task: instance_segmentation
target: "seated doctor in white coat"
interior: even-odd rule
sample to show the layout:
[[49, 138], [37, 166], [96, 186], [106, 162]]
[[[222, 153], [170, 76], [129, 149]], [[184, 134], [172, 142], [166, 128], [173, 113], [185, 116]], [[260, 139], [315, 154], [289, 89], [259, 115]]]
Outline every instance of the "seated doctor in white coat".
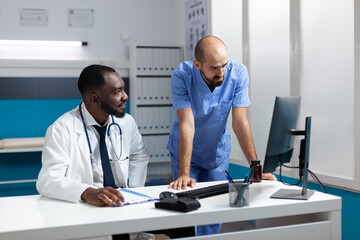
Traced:
[[[83, 101], [79, 106], [58, 118], [47, 130], [42, 155], [42, 165], [36, 185], [39, 193], [45, 197], [74, 202], [83, 201], [94, 206], [121, 206], [125, 199], [116, 188], [121, 187], [137, 187], [144, 186], [149, 158], [137, 126], [132, 116], [125, 113], [125, 107], [128, 97], [124, 90], [124, 82], [119, 74], [112, 68], [100, 65], [90, 65], [83, 70], [78, 80], [78, 87], [82, 95]], [[98, 128], [101, 128], [106, 142], [101, 143], [101, 135]], [[101, 161], [107, 156], [107, 162]]]

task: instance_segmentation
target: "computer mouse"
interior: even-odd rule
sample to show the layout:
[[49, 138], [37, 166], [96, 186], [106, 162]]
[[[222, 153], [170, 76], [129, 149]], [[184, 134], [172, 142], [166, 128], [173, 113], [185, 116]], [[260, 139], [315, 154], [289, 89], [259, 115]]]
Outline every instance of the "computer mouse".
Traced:
[[159, 195], [160, 200], [167, 198], [178, 198], [176, 194], [170, 191], [163, 191], [165, 192], [161, 192]]

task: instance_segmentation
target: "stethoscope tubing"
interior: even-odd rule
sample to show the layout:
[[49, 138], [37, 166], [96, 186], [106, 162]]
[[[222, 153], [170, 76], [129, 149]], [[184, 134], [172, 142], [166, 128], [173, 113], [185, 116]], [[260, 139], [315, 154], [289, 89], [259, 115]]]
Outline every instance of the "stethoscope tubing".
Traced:
[[[94, 160], [93, 155], [93, 154], [91, 146], [88, 132], [86, 126], [85, 122], [81, 108], [81, 106], [83, 102], [82, 101], [79, 105], [79, 107], [80, 117], [81, 117], [84, 128], [84, 129], [86, 136], [89, 149], [90, 155], [90, 160], [92, 164]], [[116, 126], [119, 128], [121, 145], [120, 147], [122, 148], [122, 131], [120, 126], [114, 121], [114, 118], [111, 114], [112, 122], [108, 127], [107, 132], [108, 137], [110, 137], [110, 130], [112, 126]], [[120, 156], [116, 156], [118, 155], [114, 152], [116, 157], [119, 159], [120, 159], [121, 155], [121, 150], [123, 149], [120, 149]], [[112, 146], [114, 151], [115, 151], [114, 147]]]

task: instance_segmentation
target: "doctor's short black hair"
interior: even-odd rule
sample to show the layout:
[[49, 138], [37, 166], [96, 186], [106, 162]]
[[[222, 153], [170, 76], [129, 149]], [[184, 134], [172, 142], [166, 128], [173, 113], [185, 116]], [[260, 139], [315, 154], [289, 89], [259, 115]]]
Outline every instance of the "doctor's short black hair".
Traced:
[[109, 73], [116, 72], [113, 68], [106, 66], [94, 64], [95, 65], [90, 65], [83, 69], [79, 77], [78, 82], [78, 88], [80, 92], [83, 96], [86, 91], [101, 87], [105, 85], [104, 74], [105, 73]]

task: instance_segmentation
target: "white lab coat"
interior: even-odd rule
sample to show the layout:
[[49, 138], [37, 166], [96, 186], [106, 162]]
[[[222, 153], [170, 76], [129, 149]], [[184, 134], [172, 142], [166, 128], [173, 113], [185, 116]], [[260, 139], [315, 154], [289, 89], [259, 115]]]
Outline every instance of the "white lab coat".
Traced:
[[[80, 116], [79, 107], [64, 114], [49, 127], [46, 133], [45, 142], [42, 153], [42, 165], [36, 185], [37, 189], [42, 196], [73, 202], [80, 202], [82, 193], [89, 187], [102, 187], [103, 180], [99, 147], [99, 137], [92, 126], [97, 123], [86, 109], [85, 105], [82, 103], [82, 110], [88, 132], [92, 150], [96, 159], [92, 164], [90, 160], [90, 153], [83, 122]], [[113, 138], [114, 150], [113, 149], [109, 137], [105, 137], [109, 156], [112, 160], [111, 165], [116, 186], [125, 187], [135, 187], [144, 186], [145, 182], [149, 158], [143, 142], [142, 137], [132, 116], [126, 114], [122, 119], [114, 117], [114, 121], [121, 127], [122, 133], [122, 144], [119, 143], [119, 129], [115, 126], [111, 127], [110, 134]], [[117, 160], [115, 152], [120, 153], [120, 144], [122, 148], [121, 158]], [[112, 122], [111, 117], [107, 121], [108, 124]]]

